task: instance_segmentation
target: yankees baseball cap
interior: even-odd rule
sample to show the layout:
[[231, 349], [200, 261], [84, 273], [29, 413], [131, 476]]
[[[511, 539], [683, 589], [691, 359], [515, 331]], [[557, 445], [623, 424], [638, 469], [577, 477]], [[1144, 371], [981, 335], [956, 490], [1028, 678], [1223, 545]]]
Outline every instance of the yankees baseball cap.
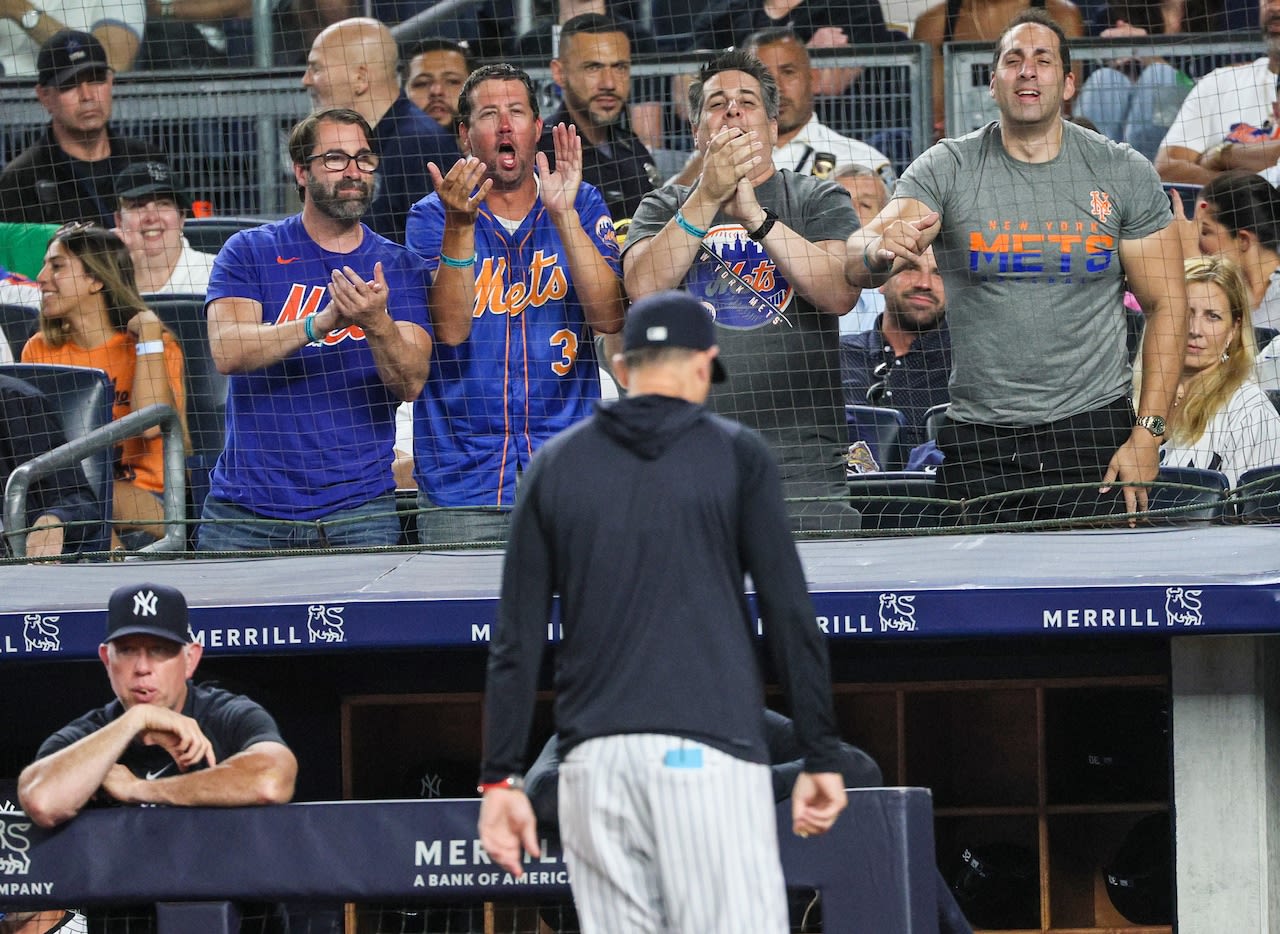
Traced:
[[147, 634], [183, 644], [194, 642], [189, 625], [187, 604], [183, 593], [171, 587], [149, 583], [141, 583], [116, 589], [110, 597], [105, 642], [128, 635]]
[[[683, 348], [704, 351], [716, 345], [715, 325], [711, 314], [705, 305], [685, 291], [669, 290], [648, 295], [633, 304], [627, 313], [623, 334], [623, 350], [627, 352], [653, 347]], [[712, 381], [717, 383], [726, 381], [727, 373], [719, 357], [712, 359]]]
[[42, 45], [37, 56], [38, 85], [64, 90], [73, 86], [86, 74], [96, 71], [104, 76], [111, 70], [105, 49], [96, 37], [88, 33], [75, 30], [65, 29], [57, 32]]
[[170, 167], [162, 161], [148, 161], [129, 164], [114, 180], [114, 190], [118, 198], [138, 199], [151, 195], [167, 195], [184, 208], [189, 208], [191, 204], [190, 200], [179, 185]]

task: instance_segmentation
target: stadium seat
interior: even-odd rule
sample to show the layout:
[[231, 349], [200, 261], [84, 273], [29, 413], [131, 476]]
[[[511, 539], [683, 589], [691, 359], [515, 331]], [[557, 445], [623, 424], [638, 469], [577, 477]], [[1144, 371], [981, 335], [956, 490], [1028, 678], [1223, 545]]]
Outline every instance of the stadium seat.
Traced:
[[187, 422], [191, 443], [191, 450], [187, 460], [190, 518], [197, 519], [209, 488], [209, 474], [224, 446], [227, 379], [215, 367], [208, 340], [207, 321], [204, 310], [205, 298], [201, 295], [156, 295], [147, 297], [147, 304], [175, 334], [184, 352], [187, 383]]
[[267, 223], [267, 219], [258, 217], [231, 217], [216, 216], [211, 217], [187, 219], [183, 226], [183, 233], [193, 248], [198, 251], [213, 254], [217, 254], [228, 239], [235, 233], [241, 230], [248, 229]]
[[[63, 432], [68, 441], [74, 441], [113, 421], [114, 385], [104, 371], [92, 368], [44, 364], [18, 364], [0, 365], [0, 374], [23, 380], [43, 392], [58, 412]], [[111, 512], [115, 454], [115, 447], [106, 447], [87, 456], [81, 463], [90, 486], [102, 507], [102, 524], [98, 532], [86, 535], [83, 550], [87, 552], [107, 552], [110, 548], [110, 528], [106, 521]]]
[[1229, 484], [1225, 475], [1218, 471], [1189, 467], [1161, 467], [1157, 479], [1148, 493], [1148, 511], [1197, 506], [1201, 507], [1163, 516], [1153, 516], [1147, 521], [1153, 525], [1182, 525], [1221, 522], [1227, 517], [1229, 509]]
[[861, 512], [863, 530], [938, 528], [953, 527], [959, 525], [960, 511], [956, 504], [937, 495], [933, 474], [908, 470], [855, 475], [849, 479], [851, 504]]
[[11, 349], [14, 361], [20, 360], [22, 350], [26, 342], [38, 329], [38, 313], [33, 309], [21, 305], [7, 304], [0, 304], [0, 328]]
[[898, 439], [905, 424], [905, 417], [901, 411], [892, 408], [863, 405], [845, 405], [849, 444], [860, 440], [865, 441], [882, 470], [901, 470], [905, 459]]
[[1260, 326], [1255, 326], [1254, 328], [1256, 347], [1258, 351], [1262, 350], [1272, 342], [1280, 332], [1275, 328]]
[[924, 423], [927, 440], [936, 441], [939, 433], [946, 420], [949, 409], [949, 403], [934, 406], [928, 409], [925, 414]]
[[1274, 523], [1280, 521], [1280, 464], [1249, 470], [1242, 474], [1234, 494], [1237, 512], [1241, 521], [1256, 523]]

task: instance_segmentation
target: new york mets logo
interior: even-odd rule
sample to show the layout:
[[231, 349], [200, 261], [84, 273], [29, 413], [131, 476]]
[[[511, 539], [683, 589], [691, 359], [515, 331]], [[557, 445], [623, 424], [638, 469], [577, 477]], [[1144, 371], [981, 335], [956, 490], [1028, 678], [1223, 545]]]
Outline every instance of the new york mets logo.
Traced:
[[1113, 210], [1109, 194], [1105, 192], [1097, 190], [1090, 191], [1090, 213], [1102, 223], [1106, 223]]
[[528, 281], [513, 281], [508, 284], [508, 264], [505, 258], [485, 258], [475, 281], [475, 302], [473, 308], [473, 317], [479, 317], [487, 311], [494, 314], [516, 317], [529, 307], [541, 307], [550, 301], [564, 299], [568, 293], [567, 279], [558, 253], [545, 254], [543, 250], [536, 250], [529, 264]]
[[[327, 288], [320, 286], [306, 286], [296, 283], [291, 286], [289, 295], [279, 311], [275, 324], [279, 325], [311, 316], [320, 312]], [[365, 334], [362, 328], [352, 325], [329, 333], [316, 343], [328, 346], [333, 346], [348, 338], [355, 340], [365, 340]]]
[[760, 245], [750, 241], [741, 225], [726, 224], [713, 227], [704, 241], [705, 247], [716, 255], [710, 256], [703, 252], [690, 268], [685, 278], [685, 286], [693, 296], [714, 310], [714, 318], [718, 326], [736, 330], [753, 330], [767, 326], [781, 326], [788, 323], [785, 318], [794, 295], [791, 285]]

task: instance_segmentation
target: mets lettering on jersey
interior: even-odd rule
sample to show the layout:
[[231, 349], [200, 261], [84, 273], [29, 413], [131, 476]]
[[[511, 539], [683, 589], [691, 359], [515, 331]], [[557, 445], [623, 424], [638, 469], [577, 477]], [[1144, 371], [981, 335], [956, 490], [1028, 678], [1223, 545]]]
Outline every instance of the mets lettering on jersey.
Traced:
[[[274, 322], [277, 325], [306, 318], [322, 310], [326, 288], [322, 286], [310, 286], [294, 283]], [[332, 347], [348, 337], [354, 340], [365, 340], [366, 336], [362, 328], [353, 325], [327, 333], [319, 343]]]
[[473, 316], [478, 318], [487, 311], [494, 314], [516, 316], [529, 307], [539, 308], [549, 301], [564, 299], [568, 294], [568, 281], [558, 253], [546, 253], [540, 249], [534, 252], [528, 267], [528, 281], [513, 281], [508, 284], [508, 264], [505, 258], [485, 258], [476, 279]]

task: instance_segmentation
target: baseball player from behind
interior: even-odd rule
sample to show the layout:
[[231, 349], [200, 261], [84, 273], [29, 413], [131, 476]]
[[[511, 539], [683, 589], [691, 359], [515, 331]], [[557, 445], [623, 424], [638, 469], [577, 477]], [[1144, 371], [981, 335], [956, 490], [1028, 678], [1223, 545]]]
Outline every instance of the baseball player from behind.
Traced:
[[753, 431], [703, 408], [713, 377], [723, 379], [713, 323], [705, 307], [685, 292], [658, 292], [639, 301], [628, 315], [615, 370], [631, 394], [547, 443], [533, 460], [515, 505], [488, 668], [480, 838], [492, 859], [519, 877], [523, 850], [539, 855], [535, 818], [520, 779], [553, 593], [560, 593], [564, 636], [556, 654], [556, 723], [561, 738], [560, 829], [583, 932], [720, 931], [784, 932], [788, 925], [763, 718], [763, 687], [753, 648], [754, 619], [744, 596], [744, 575], [750, 572], [773, 661], [790, 696], [805, 764], [793, 789], [793, 831], [804, 837], [829, 830], [846, 804], [826, 654], [789, 526], [776, 464], [764, 440]]

